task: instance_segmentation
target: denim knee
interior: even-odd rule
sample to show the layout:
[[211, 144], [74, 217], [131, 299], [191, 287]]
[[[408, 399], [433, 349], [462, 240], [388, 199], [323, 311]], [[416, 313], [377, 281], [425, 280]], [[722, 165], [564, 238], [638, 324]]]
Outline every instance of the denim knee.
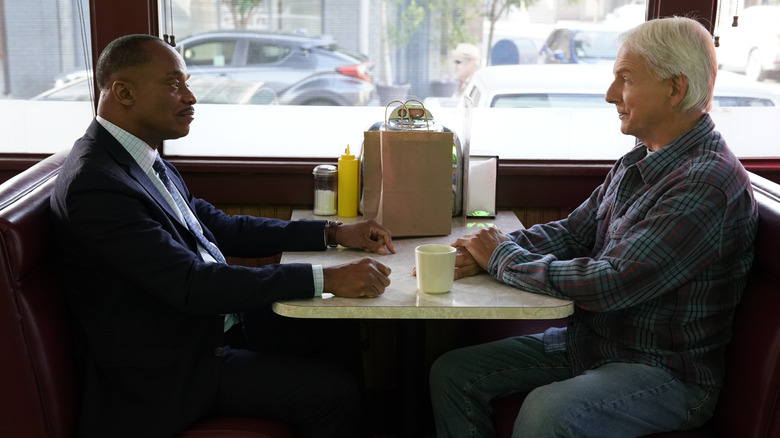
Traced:
[[457, 350], [453, 350], [445, 353], [434, 361], [430, 369], [429, 376], [431, 392], [439, 392], [440, 390], [444, 390], [455, 383], [453, 378], [458, 374], [455, 370], [459, 367], [460, 360], [458, 359], [459, 355]]
[[525, 399], [514, 425], [514, 436], [532, 437], [537, 438], [571, 436], [567, 426], [572, 425], [572, 408], [569, 401], [561, 399], [558, 392], [551, 389], [549, 385], [537, 388], [530, 392]]

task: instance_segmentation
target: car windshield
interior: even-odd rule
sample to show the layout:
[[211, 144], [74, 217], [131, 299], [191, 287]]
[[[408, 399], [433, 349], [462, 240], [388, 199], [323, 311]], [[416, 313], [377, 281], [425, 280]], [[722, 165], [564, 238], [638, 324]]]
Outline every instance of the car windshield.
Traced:
[[216, 40], [201, 43], [196, 47], [185, 47], [183, 54], [185, 61], [188, 66], [222, 66], [231, 64], [233, 55], [235, 50], [236, 42], [232, 40], [221, 41]]
[[772, 107], [776, 106], [771, 99], [755, 97], [731, 96], [713, 96], [713, 107]]
[[620, 32], [616, 31], [601, 31], [581, 30], [575, 32], [573, 38], [573, 43], [577, 58], [582, 59], [615, 59], [619, 48], [616, 42]]

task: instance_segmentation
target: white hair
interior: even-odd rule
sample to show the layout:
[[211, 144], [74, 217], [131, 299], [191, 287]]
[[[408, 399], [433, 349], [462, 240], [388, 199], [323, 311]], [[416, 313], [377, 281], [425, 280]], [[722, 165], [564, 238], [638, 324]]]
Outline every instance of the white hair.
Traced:
[[648, 21], [624, 33], [621, 37], [622, 45], [621, 50], [643, 57], [653, 75], [660, 80], [683, 76], [687, 77], [688, 89], [679, 107], [684, 111], [692, 110], [704, 112], [709, 111], [717, 70], [717, 61], [712, 36], [703, 25], [692, 19], [684, 17], [668, 17]]

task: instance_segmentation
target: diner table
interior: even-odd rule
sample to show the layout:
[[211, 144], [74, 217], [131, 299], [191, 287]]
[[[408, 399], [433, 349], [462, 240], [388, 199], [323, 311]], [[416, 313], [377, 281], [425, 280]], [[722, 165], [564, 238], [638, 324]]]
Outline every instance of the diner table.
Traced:
[[[494, 218], [476, 218], [454, 217], [450, 235], [419, 237], [393, 237], [396, 254], [381, 255], [344, 247], [330, 248], [325, 251], [299, 252], [287, 252], [282, 255], [281, 263], [304, 263], [319, 264], [325, 267], [346, 263], [366, 256], [373, 257], [391, 268], [390, 284], [382, 295], [375, 298], [341, 298], [325, 292], [321, 299], [296, 299], [274, 302], [273, 311], [285, 317], [305, 318], [393, 319], [402, 321], [398, 326], [399, 384], [403, 402], [399, 409], [400, 422], [398, 436], [421, 436], [420, 405], [420, 387], [426, 384], [427, 370], [423, 369], [425, 349], [424, 321], [434, 319], [541, 320], [565, 318], [573, 313], [573, 302], [525, 291], [503, 284], [485, 273], [455, 281], [450, 292], [441, 294], [427, 294], [419, 291], [411, 269], [415, 266], [415, 247], [424, 244], [451, 244], [459, 237], [493, 225], [506, 232], [521, 228], [522, 224], [512, 211], [499, 211]], [[338, 220], [347, 223], [363, 220], [361, 216], [350, 218], [331, 216], [315, 216], [311, 210], [294, 210], [291, 220], [316, 219]]]

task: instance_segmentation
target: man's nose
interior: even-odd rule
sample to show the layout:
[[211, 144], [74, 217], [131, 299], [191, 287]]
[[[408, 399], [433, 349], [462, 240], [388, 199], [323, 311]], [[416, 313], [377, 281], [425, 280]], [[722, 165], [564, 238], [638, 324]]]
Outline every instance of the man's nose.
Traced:
[[182, 100], [188, 104], [194, 104], [197, 102], [197, 98], [193, 91], [187, 86], [185, 84], [186, 90], [182, 98]]
[[618, 99], [616, 98], [617, 94], [614, 89], [614, 84], [613, 82], [608, 88], [605, 94], [605, 99], [608, 103], [613, 104], [617, 103]]

